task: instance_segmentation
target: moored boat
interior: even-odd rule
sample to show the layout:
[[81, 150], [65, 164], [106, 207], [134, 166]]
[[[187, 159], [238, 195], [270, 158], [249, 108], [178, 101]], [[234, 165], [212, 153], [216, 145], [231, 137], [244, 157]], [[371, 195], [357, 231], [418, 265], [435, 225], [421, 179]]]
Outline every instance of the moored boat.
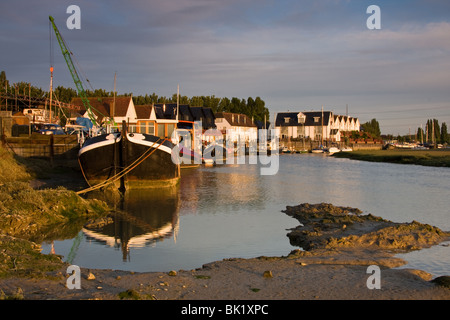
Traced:
[[122, 188], [156, 187], [167, 186], [172, 186], [178, 183], [180, 176], [179, 165], [173, 162], [171, 156], [172, 150], [174, 146], [170, 140], [147, 134], [139, 133], [128, 133], [124, 124], [122, 132], [99, 135], [88, 139], [79, 151], [78, 157], [81, 169], [86, 180], [91, 187], [96, 186], [105, 186], [111, 183], [118, 185]]
[[330, 154], [333, 154], [341, 151], [341, 150], [335, 147], [330, 147], [327, 152]]

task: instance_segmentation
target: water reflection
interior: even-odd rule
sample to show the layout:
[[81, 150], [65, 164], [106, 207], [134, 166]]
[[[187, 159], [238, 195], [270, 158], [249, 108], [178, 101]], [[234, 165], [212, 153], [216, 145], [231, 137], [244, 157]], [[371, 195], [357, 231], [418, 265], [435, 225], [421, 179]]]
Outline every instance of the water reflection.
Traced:
[[[274, 176], [261, 176], [259, 165], [226, 165], [183, 170], [179, 188], [172, 191], [136, 190], [127, 194], [123, 202], [118, 198], [109, 197], [109, 202], [116, 205], [117, 211], [113, 218], [114, 222], [100, 229], [86, 229], [79, 238], [55, 242], [56, 252], [66, 257], [68, 262], [88, 268], [131, 270], [139, 272], [193, 269], [209, 262], [235, 257], [279, 256], [288, 254], [295, 247], [291, 246], [286, 235], [287, 230], [298, 225], [298, 221], [282, 212], [286, 207], [305, 202], [312, 203], [328, 202], [334, 205], [354, 207], [395, 222], [410, 222], [414, 220], [449, 230], [448, 208], [450, 171], [446, 168], [438, 168], [365, 162], [304, 154], [280, 156], [280, 171]], [[439, 247], [439, 253], [425, 256], [425, 250], [420, 250], [414, 259], [423, 264], [423, 270], [428, 271], [431, 266], [434, 275], [449, 274], [449, 247]], [[73, 251], [77, 255], [72, 262]]]
[[175, 241], [179, 230], [179, 197], [178, 186], [173, 188], [153, 189], [143, 189], [127, 190], [123, 196], [116, 192], [98, 192], [89, 196], [106, 201], [110, 206], [116, 209], [110, 216], [111, 219], [103, 225], [95, 227], [84, 226], [83, 231], [88, 240], [98, 242], [116, 248], [120, 248], [123, 261], [130, 261], [130, 248], [135, 248], [144, 247], [167, 238], [173, 237]]

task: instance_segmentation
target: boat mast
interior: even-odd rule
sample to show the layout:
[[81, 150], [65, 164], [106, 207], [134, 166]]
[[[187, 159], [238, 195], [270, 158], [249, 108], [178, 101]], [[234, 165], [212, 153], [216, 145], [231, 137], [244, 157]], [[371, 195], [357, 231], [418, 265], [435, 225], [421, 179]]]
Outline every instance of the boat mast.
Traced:
[[177, 85], [177, 105], [176, 120], [176, 121], [178, 125], [179, 115], [179, 85]]
[[321, 144], [323, 148], [323, 114], [324, 116], [323, 111], [323, 104], [322, 107], [322, 118], [321, 116], [322, 121], [322, 125], [321, 140]]
[[110, 116], [111, 119], [114, 125], [115, 108], [116, 98], [116, 73], [115, 71], [114, 80], [114, 86], [113, 99], [113, 103], [112, 112]]
[[52, 103], [52, 99], [53, 83], [53, 66], [51, 66], [50, 69], [51, 74], [50, 85], [50, 100], [49, 111], [50, 109], [49, 116], [49, 123], [52, 123], [52, 107], [51, 109]]

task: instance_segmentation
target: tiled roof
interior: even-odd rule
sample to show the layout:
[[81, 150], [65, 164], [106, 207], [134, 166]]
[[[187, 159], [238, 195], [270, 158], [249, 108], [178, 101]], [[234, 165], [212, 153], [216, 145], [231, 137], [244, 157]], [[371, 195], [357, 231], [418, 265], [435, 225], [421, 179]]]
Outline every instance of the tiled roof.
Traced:
[[[275, 126], [296, 126], [303, 125], [298, 122], [298, 115], [300, 112], [281, 112], [283, 113], [278, 113], [276, 119]], [[304, 125], [307, 126], [322, 126], [322, 111], [314, 111], [312, 112], [302, 112], [306, 117]], [[343, 121], [341, 120], [347, 121], [347, 117], [351, 121], [357, 121], [357, 119], [355, 118], [345, 116], [335, 115], [330, 111], [323, 111], [323, 124], [326, 125], [328, 124], [331, 116], [333, 117], [333, 120], [338, 121], [336, 120]], [[317, 119], [317, 121], [314, 120]]]
[[151, 115], [151, 113], [153, 106], [151, 105], [135, 105], [135, 107], [137, 119], [149, 119]]
[[231, 113], [224, 112], [220, 112], [215, 114], [215, 118], [222, 118], [226, 119], [228, 123], [232, 126], [257, 127], [256, 126], [248, 116], [243, 114]]
[[[114, 97], [88, 97], [89, 102], [92, 107], [92, 112], [97, 116], [97, 120], [101, 120], [105, 116], [109, 116], [110, 118], [114, 102]], [[116, 97], [115, 100], [114, 113], [114, 117], [125, 117], [129, 106], [132, 100], [132, 96], [128, 97]], [[84, 113], [86, 111], [83, 103], [81, 98], [73, 98], [71, 104], [81, 107], [81, 113]]]

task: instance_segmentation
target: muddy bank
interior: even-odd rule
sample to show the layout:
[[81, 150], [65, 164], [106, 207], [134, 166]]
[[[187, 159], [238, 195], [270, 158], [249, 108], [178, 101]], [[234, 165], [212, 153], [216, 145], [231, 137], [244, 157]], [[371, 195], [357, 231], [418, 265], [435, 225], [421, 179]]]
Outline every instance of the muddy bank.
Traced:
[[67, 300], [95, 299], [108, 300], [134, 299], [141, 300], [320, 300], [324, 299], [357, 300], [413, 299], [417, 300], [440, 299], [450, 300], [450, 289], [438, 285], [426, 279], [428, 274], [417, 271], [381, 267], [381, 290], [368, 289], [367, 284], [368, 277], [367, 266], [358, 264], [341, 264], [323, 263], [302, 257], [266, 258], [262, 257], [253, 259], [228, 259], [207, 264], [197, 270], [180, 270], [176, 272], [133, 273], [116, 270], [92, 270], [82, 269], [81, 282], [81, 289], [68, 289], [66, 285], [67, 277], [65, 268], [55, 273], [53, 278], [39, 279], [11, 278], [0, 280], [0, 287], [6, 297], [17, 297], [25, 299], [42, 300], [50, 299]]
[[[124, 299], [155, 300], [302, 300], [337, 299], [341, 300], [404, 299], [450, 299], [447, 276], [433, 280], [431, 275], [420, 270], [394, 269], [406, 262], [393, 256], [398, 250], [405, 251], [435, 244], [447, 239], [449, 234], [433, 227], [416, 223], [402, 225], [372, 216], [363, 216], [358, 209], [337, 207], [327, 204], [303, 205], [287, 208], [285, 212], [295, 217], [304, 225], [292, 230], [289, 234], [290, 239], [308, 250], [294, 250], [288, 256], [247, 259], [234, 258], [208, 263], [195, 270], [182, 270], [162, 272], [136, 273], [117, 270], [95, 270], [81, 269], [81, 289], [67, 289], [68, 275], [66, 271], [67, 264], [63, 264], [59, 269], [47, 272], [45, 278], [33, 279], [13, 276], [0, 280], [0, 293], [5, 298], [36, 299], [95, 299], [118, 300]], [[382, 285], [380, 289], [369, 289], [367, 283], [369, 275], [367, 271], [369, 265], [377, 265], [381, 270]], [[415, 241], [411, 242], [407, 234], [412, 234]]]
[[320, 249], [334, 250], [354, 248], [359, 249], [371, 249], [379, 251], [400, 252], [405, 252], [432, 246], [449, 239], [450, 234], [430, 225], [413, 221], [409, 223], [396, 223], [371, 214], [363, 215], [361, 209], [346, 207], [339, 207], [324, 203], [312, 205], [305, 203], [297, 206], [288, 206], [283, 212], [297, 219], [302, 225], [292, 229], [288, 236], [292, 245], [301, 247], [305, 250], [310, 251]]
[[[419, 270], [392, 269], [406, 262], [392, 256], [399, 250], [412, 250], [436, 244], [448, 238], [448, 234], [433, 227], [416, 223], [405, 225], [396, 224], [373, 216], [363, 216], [359, 209], [336, 207], [328, 204], [304, 205], [286, 208], [285, 213], [297, 218], [303, 226], [292, 229], [288, 234], [289, 240], [304, 250], [295, 250], [286, 256], [248, 259], [233, 258], [209, 263], [195, 270], [180, 270], [163, 272], [137, 273], [115, 270], [92, 270], [81, 268], [81, 289], [68, 289], [67, 284], [70, 276], [67, 272], [68, 265], [59, 256], [41, 254], [39, 244], [44, 239], [54, 239], [72, 237], [85, 224], [97, 217], [103, 219], [108, 209], [100, 202], [81, 198], [71, 191], [83, 187], [75, 166], [68, 176], [64, 167], [56, 167], [36, 175], [4, 153], [0, 159], [0, 171], [9, 172], [0, 183], [0, 295], [0, 299], [65, 300], [99, 299], [110, 300], [132, 299], [149, 300], [225, 300], [374, 299], [450, 299], [447, 277], [431, 280], [431, 275]], [[367, 287], [367, 268], [370, 264], [381, 267], [382, 286], [380, 290], [372, 290]], [[74, 189], [57, 187], [67, 183]], [[33, 165], [39, 171], [39, 163]], [[76, 178], [70, 185], [71, 176]]]

